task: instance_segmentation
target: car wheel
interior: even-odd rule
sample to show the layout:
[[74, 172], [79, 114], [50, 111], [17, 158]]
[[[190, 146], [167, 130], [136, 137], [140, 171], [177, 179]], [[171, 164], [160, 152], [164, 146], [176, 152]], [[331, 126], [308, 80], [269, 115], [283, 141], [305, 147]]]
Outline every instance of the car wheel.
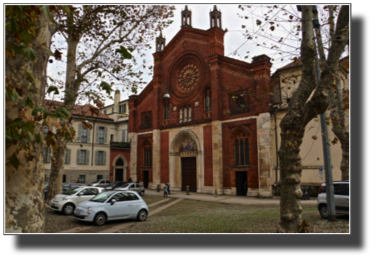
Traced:
[[144, 191], [141, 191], [140, 194], [142, 197], [144, 195]]
[[319, 209], [319, 212], [322, 218], [326, 218], [324, 219], [328, 218], [328, 214], [327, 207], [326, 205], [321, 205]]
[[137, 220], [140, 221], [145, 221], [147, 218], [147, 212], [146, 210], [142, 210], [138, 213]]
[[105, 225], [106, 219], [106, 215], [104, 213], [100, 213], [98, 214], [97, 214], [94, 220], [94, 223], [99, 226], [103, 225], [104, 223]]
[[67, 215], [71, 215], [74, 211], [75, 210], [75, 206], [71, 203], [67, 203], [69, 204], [64, 205], [62, 209], [63, 214]]

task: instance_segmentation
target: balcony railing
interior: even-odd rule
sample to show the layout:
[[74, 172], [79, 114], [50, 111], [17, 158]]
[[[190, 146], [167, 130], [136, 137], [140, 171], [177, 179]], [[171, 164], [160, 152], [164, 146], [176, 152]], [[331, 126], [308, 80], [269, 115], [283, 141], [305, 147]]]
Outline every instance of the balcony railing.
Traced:
[[115, 148], [130, 149], [130, 142], [110, 142], [110, 148]]

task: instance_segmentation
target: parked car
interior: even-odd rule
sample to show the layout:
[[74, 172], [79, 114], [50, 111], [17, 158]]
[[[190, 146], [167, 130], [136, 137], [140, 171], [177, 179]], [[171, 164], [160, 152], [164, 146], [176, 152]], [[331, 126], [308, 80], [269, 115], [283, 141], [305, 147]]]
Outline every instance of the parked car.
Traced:
[[148, 207], [144, 201], [136, 192], [130, 191], [116, 191], [105, 191], [88, 201], [83, 202], [78, 205], [74, 212], [74, 218], [83, 221], [92, 222], [98, 225], [102, 225], [111, 220], [132, 219], [136, 219], [140, 221], [146, 221], [148, 214]]
[[138, 193], [142, 196], [143, 196], [145, 191], [143, 185], [142, 185], [138, 183], [126, 183], [114, 189], [114, 190], [119, 191], [134, 191]]
[[85, 184], [81, 183], [63, 183], [62, 187], [62, 191], [64, 192], [69, 190], [73, 188], [79, 187], [86, 186]]
[[[333, 183], [334, 191], [334, 198], [335, 204], [336, 214], [345, 214], [349, 215], [349, 181], [336, 181]], [[328, 218], [327, 204], [326, 191], [326, 183], [322, 183], [319, 189], [319, 192], [317, 200], [317, 204], [320, 215], [324, 218]]]
[[105, 179], [100, 179], [102, 180], [97, 180], [89, 184], [88, 185], [88, 186], [99, 187], [104, 187], [104, 188], [112, 185], [114, 183], [109, 180]]
[[111, 186], [107, 187], [106, 186], [106, 190], [114, 190], [114, 189], [126, 184], [127, 184], [129, 183], [124, 181], [120, 181], [115, 183]]
[[50, 205], [50, 209], [61, 212], [64, 214], [68, 215], [72, 214], [78, 204], [84, 201], [88, 201], [100, 193], [104, 190], [104, 188], [84, 186], [85, 187], [78, 187], [68, 190], [57, 195], [52, 199]]
[[[64, 192], [70, 189], [81, 186], [85, 186], [85, 184], [79, 183], [63, 183], [62, 186], [62, 192]], [[45, 182], [45, 183], [44, 195], [45, 199], [48, 191], [49, 182]]]

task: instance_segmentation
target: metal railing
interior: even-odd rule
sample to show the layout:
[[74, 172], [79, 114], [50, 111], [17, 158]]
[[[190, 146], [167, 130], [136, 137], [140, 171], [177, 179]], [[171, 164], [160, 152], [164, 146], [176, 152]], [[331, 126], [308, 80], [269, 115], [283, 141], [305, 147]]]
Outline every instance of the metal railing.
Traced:
[[129, 142], [110, 142], [110, 148], [117, 148], [130, 149], [131, 143]]

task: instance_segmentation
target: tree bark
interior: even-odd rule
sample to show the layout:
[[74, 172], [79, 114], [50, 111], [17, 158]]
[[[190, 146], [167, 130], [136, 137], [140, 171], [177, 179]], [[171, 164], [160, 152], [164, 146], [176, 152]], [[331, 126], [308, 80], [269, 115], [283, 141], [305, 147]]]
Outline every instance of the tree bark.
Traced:
[[[21, 163], [16, 170], [12, 165], [6, 165], [5, 219], [5, 233], [39, 233], [43, 232], [44, 224], [44, 210], [43, 205], [44, 183], [43, 152], [43, 144], [34, 142], [34, 149], [30, 143], [30, 153], [32, 157], [29, 156], [27, 151], [22, 149], [18, 154]], [[10, 57], [6, 59], [6, 76], [12, 84], [23, 90], [23, 99], [16, 102], [12, 101], [6, 101], [6, 121], [12, 121], [18, 117], [20, 111], [24, 106], [24, 100], [29, 96], [34, 102], [36, 106], [42, 106], [45, 94], [46, 76], [46, 68], [49, 57], [47, 53], [41, 46], [50, 47], [51, 38], [53, 30], [50, 23], [45, 16], [39, 15], [37, 22], [36, 37], [32, 40], [31, 47], [38, 53], [38, 57], [33, 61], [23, 58], [23, 54], [17, 54], [14, 58]], [[25, 140], [22, 140], [16, 144], [9, 147], [5, 152], [8, 159]], [[36, 124], [34, 135], [41, 133], [41, 125]], [[27, 80], [26, 72], [30, 73], [34, 80], [31, 82]]]
[[315, 59], [317, 55], [315, 47], [312, 22], [312, 6], [302, 5], [302, 34], [301, 55], [303, 64], [302, 69], [302, 77], [300, 83], [291, 100], [286, 114], [280, 123], [281, 131], [281, 144], [279, 152], [280, 164], [280, 173], [281, 179], [278, 184], [281, 188], [280, 209], [280, 221], [276, 232], [283, 233], [294, 233], [300, 231], [302, 224], [302, 210], [300, 199], [303, 194], [300, 185], [302, 168], [301, 163], [301, 159], [299, 154], [306, 125], [315, 117], [319, 114], [325, 112], [328, 107], [328, 96], [336, 77], [338, 69], [339, 59], [347, 41], [349, 21], [349, 7], [345, 6], [341, 9], [336, 34], [340, 38], [332, 44], [324, 70], [321, 75], [320, 83], [316, 87], [315, 63]]

